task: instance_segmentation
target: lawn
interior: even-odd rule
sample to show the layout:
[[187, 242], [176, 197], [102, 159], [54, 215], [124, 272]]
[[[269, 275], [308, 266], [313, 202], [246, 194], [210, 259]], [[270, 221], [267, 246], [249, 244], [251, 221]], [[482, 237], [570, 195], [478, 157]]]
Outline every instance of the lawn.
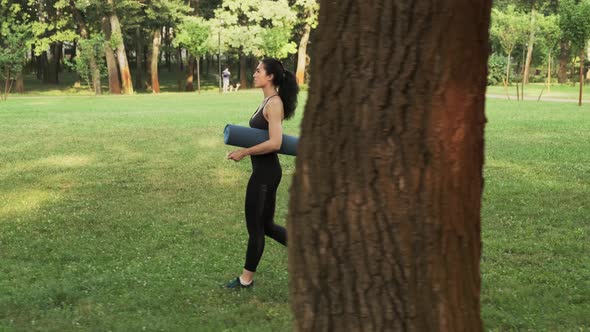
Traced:
[[[95, 97], [90, 96], [10, 98], [0, 104], [0, 331], [27, 331], [114, 330], [282, 331], [291, 330], [286, 249], [268, 240], [253, 291], [230, 292], [220, 287], [240, 272], [244, 259], [247, 236], [243, 218], [244, 193], [250, 169], [249, 159], [236, 164], [224, 158], [232, 148], [222, 144], [222, 130], [226, 123], [246, 124], [261, 98], [260, 92], [246, 91], [221, 95], [212, 92], [175, 94]], [[482, 313], [487, 330], [569, 330], [590, 329], [590, 180], [590, 108], [567, 104], [489, 100], [487, 106], [485, 189], [483, 206]], [[285, 224], [290, 180], [294, 168], [293, 157], [281, 156], [283, 178], [278, 195], [276, 222]], [[295, 118], [284, 126], [287, 133], [297, 135], [304, 99]]]

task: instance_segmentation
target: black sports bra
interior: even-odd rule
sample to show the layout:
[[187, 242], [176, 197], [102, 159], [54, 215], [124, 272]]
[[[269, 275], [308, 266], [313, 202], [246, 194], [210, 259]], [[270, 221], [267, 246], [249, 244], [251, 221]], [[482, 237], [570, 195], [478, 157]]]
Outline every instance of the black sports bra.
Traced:
[[273, 95], [269, 97], [257, 108], [257, 110], [256, 111], [251, 118], [249, 122], [250, 127], [259, 129], [268, 130], [268, 122], [265, 118], [263, 112], [266, 105], [271, 98], [278, 95]]

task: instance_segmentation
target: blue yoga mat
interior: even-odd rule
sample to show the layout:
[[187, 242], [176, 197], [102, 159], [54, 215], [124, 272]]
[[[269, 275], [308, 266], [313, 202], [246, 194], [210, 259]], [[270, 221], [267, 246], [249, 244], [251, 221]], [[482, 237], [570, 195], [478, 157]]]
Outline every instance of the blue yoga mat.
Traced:
[[[259, 129], [234, 125], [229, 124], [225, 126], [224, 133], [224, 144], [247, 148], [254, 146], [268, 140], [269, 139], [269, 135], [268, 131]], [[295, 156], [297, 147], [298, 139], [297, 137], [286, 135], [282, 135], [282, 142], [281, 147], [278, 153]]]

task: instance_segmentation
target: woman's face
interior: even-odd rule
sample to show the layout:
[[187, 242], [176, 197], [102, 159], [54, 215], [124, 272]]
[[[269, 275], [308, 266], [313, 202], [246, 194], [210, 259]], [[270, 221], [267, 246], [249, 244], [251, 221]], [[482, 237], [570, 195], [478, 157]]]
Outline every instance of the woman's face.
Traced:
[[260, 88], [272, 83], [273, 76], [267, 74], [264, 64], [260, 62], [257, 67], [253, 75], [254, 81], [254, 87], [256, 88]]

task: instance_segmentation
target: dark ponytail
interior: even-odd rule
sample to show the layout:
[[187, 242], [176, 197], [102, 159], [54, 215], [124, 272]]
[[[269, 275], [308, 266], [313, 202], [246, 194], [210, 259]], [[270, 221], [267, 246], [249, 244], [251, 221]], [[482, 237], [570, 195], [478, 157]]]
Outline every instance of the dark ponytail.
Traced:
[[297, 97], [299, 90], [295, 75], [291, 72], [284, 69], [282, 63], [276, 59], [272, 58], [266, 58], [261, 61], [264, 65], [267, 75], [274, 74], [273, 84], [278, 87], [278, 93], [283, 103], [285, 120], [290, 119], [294, 114], [297, 104]]

